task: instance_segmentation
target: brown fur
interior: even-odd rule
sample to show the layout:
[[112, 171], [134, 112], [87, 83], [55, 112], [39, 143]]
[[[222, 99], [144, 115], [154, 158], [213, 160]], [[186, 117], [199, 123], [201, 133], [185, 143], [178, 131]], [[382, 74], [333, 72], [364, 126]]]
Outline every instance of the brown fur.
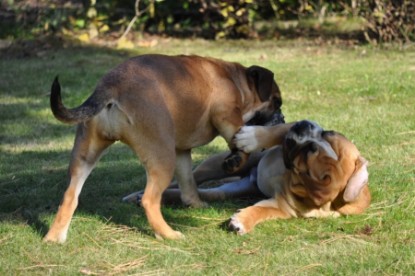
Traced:
[[257, 66], [247, 68], [239, 64], [195, 56], [181, 56], [145, 55], [130, 59], [112, 70], [101, 79], [92, 95], [79, 107], [68, 109], [62, 104], [59, 84], [56, 78], [52, 86], [51, 99], [51, 108], [56, 118], [66, 123], [77, 123], [78, 127], [69, 168], [69, 185], [55, 219], [44, 241], [65, 242], [72, 216], [77, 206], [79, 194], [86, 179], [104, 150], [116, 141], [121, 141], [129, 145], [140, 158], [147, 173], [147, 181], [145, 191], [141, 202], [149, 222], [157, 237], [176, 239], [183, 235], [172, 229], [164, 220], [160, 210], [161, 196], [175, 173], [181, 189], [183, 202], [196, 207], [205, 205], [200, 199], [191, 173], [192, 163], [190, 152], [192, 148], [208, 143], [218, 134], [224, 137], [233, 153], [226, 159], [224, 168], [229, 172], [237, 171], [249, 156], [236, 148], [231, 139], [241, 126], [258, 112], [265, 116], [269, 116], [279, 109], [281, 104], [280, 92], [271, 71]]
[[[318, 149], [314, 152], [299, 152], [294, 159], [293, 168], [284, 172], [281, 182], [259, 183], [257, 185], [276, 185], [274, 196], [269, 199], [258, 202], [253, 206], [242, 209], [232, 217], [230, 224], [238, 233], [243, 234], [250, 232], [256, 224], [269, 219], [284, 219], [292, 217], [337, 217], [341, 215], [361, 214], [369, 205], [371, 198], [368, 186], [366, 162], [360, 154], [355, 145], [340, 134], [332, 132], [323, 135], [323, 139], [327, 141], [338, 156], [338, 161], [328, 157], [325, 151]], [[272, 159], [264, 155], [258, 168], [258, 175], [270, 170], [275, 170], [272, 165], [276, 162], [274, 154]], [[267, 141], [269, 140], [261, 135], [272, 136], [284, 129], [283, 125], [269, 128], [258, 128], [259, 140]], [[281, 146], [268, 151], [276, 151], [277, 156], [282, 159], [282, 153]], [[275, 172], [274, 177], [279, 174]], [[262, 180], [258, 176], [258, 181]], [[274, 140], [279, 138], [273, 137]]]

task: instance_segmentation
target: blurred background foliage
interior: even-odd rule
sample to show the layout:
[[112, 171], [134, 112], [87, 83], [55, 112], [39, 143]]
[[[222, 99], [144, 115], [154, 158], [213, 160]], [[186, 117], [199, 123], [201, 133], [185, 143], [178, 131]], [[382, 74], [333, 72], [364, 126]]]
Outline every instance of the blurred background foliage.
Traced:
[[349, 38], [373, 43], [392, 42], [407, 43], [415, 40], [415, 1], [411, 0], [302, 0], [298, 1], [290, 0], [190, 0], [177, 1], [169, 0], [74, 0], [67, 1], [58, 0], [0, 0], [0, 39], [34, 38], [44, 36], [61, 34], [66, 35], [76, 35], [81, 41], [99, 38], [112, 39], [126, 38], [130, 31], [136, 35], [150, 34], [161, 36], [188, 37], [200, 37], [209, 39], [266, 38], [309, 36], [329, 36]]

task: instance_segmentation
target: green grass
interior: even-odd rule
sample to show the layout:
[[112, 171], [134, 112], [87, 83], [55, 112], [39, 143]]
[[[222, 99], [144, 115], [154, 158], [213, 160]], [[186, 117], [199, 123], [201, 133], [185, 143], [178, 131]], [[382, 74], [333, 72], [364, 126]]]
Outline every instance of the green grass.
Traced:
[[[244, 41], [224, 42], [210, 42], [199, 40], [171, 40], [149, 49], [138, 49], [130, 52], [83, 47], [50, 50], [40, 57], [1, 59], [0, 67], [0, 274], [4, 275], [145, 274], [193, 275], [197, 274], [236, 275], [414, 275], [415, 269], [415, 52], [376, 49], [365, 46], [347, 48], [314, 45], [307, 42]], [[151, 52], [173, 54], [196, 54], [212, 56], [249, 65], [256, 64], [272, 69], [283, 93], [284, 111], [287, 121], [309, 118], [318, 122], [325, 128], [338, 130], [351, 139], [370, 162], [370, 186], [373, 198], [372, 204], [365, 214], [337, 219], [271, 221], [260, 225], [251, 234], [241, 237], [228, 232], [223, 227], [224, 223], [237, 209], [252, 204], [248, 199], [213, 203], [207, 209], [191, 209], [175, 206], [164, 206], [163, 213], [168, 222], [187, 236], [182, 241], [159, 241], [154, 238], [141, 208], [119, 201], [123, 196], [144, 186], [145, 174], [137, 159], [127, 147], [120, 144], [113, 146], [103, 158], [86, 183], [65, 244], [46, 244], [41, 241], [54, 216], [66, 186], [66, 173], [75, 127], [61, 124], [54, 119], [48, 107], [50, 85], [55, 75], [59, 73], [65, 104], [75, 107], [90, 94], [99, 78], [108, 70], [129, 56]], [[217, 139], [211, 144], [194, 151], [195, 162], [226, 149], [223, 140]]]

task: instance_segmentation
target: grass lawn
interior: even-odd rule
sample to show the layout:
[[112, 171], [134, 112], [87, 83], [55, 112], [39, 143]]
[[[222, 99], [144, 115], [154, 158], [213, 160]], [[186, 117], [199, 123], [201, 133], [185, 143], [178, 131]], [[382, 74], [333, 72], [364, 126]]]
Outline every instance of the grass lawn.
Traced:
[[[65, 48], [43, 52], [37, 56], [22, 58], [1, 58], [0, 66], [0, 275], [50, 274], [57, 275], [87, 274], [94, 275], [136, 274], [141, 275], [192, 275], [197, 274], [234, 275], [415, 275], [415, 51], [383, 50], [367, 46], [345, 47], [325, 45], [314, 45], [306, 41], [300, 42], [251, 41], [213, 42], [198, 40], [171, 40], [161, 42], [153, 48], [138, 48], [129, 52], [89, 47]], [[178, 241], [157, 241], [148, 225], [142, 208], [121, 202], [121, 197], [144, 187], [145, 172], [130, 149], [120, 143], [111, 147], [86, 182], [65, 244], [46, 244], [41, 240], [52, 221], [66, 186], [66, 171], [74, 135], [74, 126], [63, 125], [54, 119], [49, 108], [49, 89], [55, 75], [59, 73], [65, 105], [78, 106], [91, 92], [100, 77], [108, 70], [128, 57], [152, 52], [171, 54], [195, 54], [211, 56], [248, 65], [256, 64], [273, 70], [283, 94], [283, 110], [287, 120], [312, 119], [327, 129], [334, 129], [344, 134], [356, 144], [365, 158], [369, 160], [370, 186], [373, 198], [371, 207], [362, 215], [332, 219], [294, 219], [286, 221], [272, 221], [261, 224], [250, 235], [238, 236], [225, 230], [224, 223], [237, 209], [251, 204], [252, 200], [237, 200], [213, 203], [207, 209], [191, 209], [178, 206], [165, 206], [162, 211], [168, 223], [185, 234], [186, 239]], [[194, 150], [194, 161], [199, 162], [208, 156], [226, 149], [223, 139], [217, 139], [207, 146]]]

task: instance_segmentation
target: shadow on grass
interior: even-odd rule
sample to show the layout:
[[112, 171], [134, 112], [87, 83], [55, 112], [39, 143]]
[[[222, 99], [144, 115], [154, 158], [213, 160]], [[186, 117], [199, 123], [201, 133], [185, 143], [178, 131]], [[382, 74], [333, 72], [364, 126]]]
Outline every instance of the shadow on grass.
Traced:
[[[95, 83], [106, 69], [112, 67], [123, 57], [128, 57], [128, 53], [93, 47], [78, 47], [64, 50], [51, 49], [38, 58], [36, 54], [24, 57], [8, 52], [7, 63], [8, 72], [0, 70], [0, 98], [7, 99], [0, 104], [2, 114], [0, 121], [0, 212], [0, 220], [12, 223], [27, 223], [41, 236], [45, 235], [49, 227], [49, 218], [55, 215], [67, 185], [67, 167], [69, 163], [70, 152], [48, 144], [64, 137], [75, 137], [74, 126], [53, 123], [52, 115], [44, 112], [49, 112], [49, 98], [45, 91], [49, 91], [52, 79], [58, 73], [63, 72], [71, 78], [64, 84], [70, 91], [83, 91], [86, 85], [84, 81]], [[79, 204], [75, 214], [86, 214], [99, 217], [103, 221], [133, 227], [141, 232], [152, 236], [143, 209], [132, 204], [120, 201], [124, 196], [144, 188], [145, 184], [145, 171], [139, 164], [138, 159], [127, 146], [117, 145], [110, 147], [108, 154], [103, 157], [86, 182], [79, 199]], [[178, 205], [163, 207], [163, 213], [167, 223], [196, 227], [209, 223], [193, 217], [186, 207]], [[236, 210], [238, 206], [246, 206], [239, 200], [234, 202], [214, 203], [211, 208]], [[203, 151], [195, 150], [199, 155], [218, 152], [217, 146], [204, 146]], [[80, 97], [85, 99], [90, 94], [80, 95], [69, 95], [64, 92], [64, 101], [69, 102]], [[1, 81], [12, 75], [23, 75], [22, 80]], [[20, 66], [23, 60], [27, 66]], [[36, 87], [41, 83], [46, 87]], [[43, 67], [48, 70], [35, 70]], [[42, 151], [38, 148], [42, 144]], [[30, 75], [31, 79], [26, 78]]]
[[[69, 162], [69, 151], [53, 151], [44, 152], [28, 151], [16, 154], [1, 152], [3, 160], [9, 160], [8, 168], [14, 174], [0, 177], [0, 221], [5, 221], [28, 224], [42, 237], [46, 234], [49, 228], [45, 218], [56, 214], [59, 205], [67, 186], [67, 178], [66, 167]], [[124, 196], [132, 192], [143, 189], [145, 185], [145, 171], [128, 147], [117, 144], [98, 163], [86, 182], [79, 198], [79, 204], [75, 214], [79, 213], [97, 216], [104, 222], [126, 225], [148, 235], [152, 236], [143, 208], [131, 203], [125, 203], [121, 201]], [[187, 212], [187, 207], [178, 204], [163, 206], [163, 214], [168, 224], [182, 225], [188, 227], [199, 227], [209, 223], [205, 220], [198, 219], [192, 217], [192, 211]], [[218, 202], [212, 203], [210, 208], [233, 211], [252, 202], [252, 199], [240, 199], [230, 202]], [[217, 151], [216, 147], [210, 149], [208, 144], [204, 150], [211, 152]], [[225, 229], [224, 224], [221, 228]]]

